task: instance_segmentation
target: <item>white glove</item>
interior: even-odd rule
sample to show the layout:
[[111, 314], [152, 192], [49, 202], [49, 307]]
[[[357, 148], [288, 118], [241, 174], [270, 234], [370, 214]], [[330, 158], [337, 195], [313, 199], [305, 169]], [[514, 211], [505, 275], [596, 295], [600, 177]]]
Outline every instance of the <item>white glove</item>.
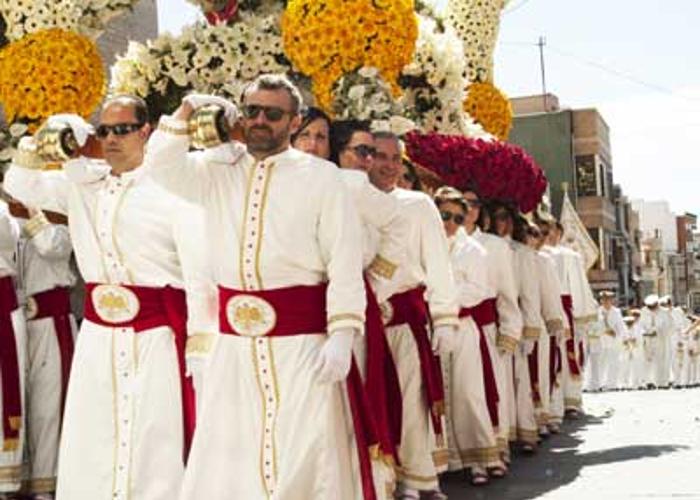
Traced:
[[337, 331], [330, 335], [321, 348], [317, 366], [317, 371], [320, 381], [328, 383], [343, 381], [347, 376], [351, 366], [352, 352], [356, 330], [351, 328], [345, 328]]
[[204, 94], [195, 94], [188, 94], [183, 100], [183, 102], [189, 105], [195, 110], [207, 105], [215, 105], [223, 108], [225, 116], [230, 125], [234, 125], [238, 121], [240, 114], [236, 105], [226, 99], [219, 96]]
[[88, 136], [94, 134], [94, 130], [93, 126], [85, 121], [81, 116], [74, 114], [57, 114], [49, 117], [47, 121], [47, 125], [52, 128], [58, 128], [64, 126], [70, 127], [78, 144], [82, 147], [87, 143]]
[[434, 328], [431, 344], [433, 352], [442, 356], [445, 356], [452, 352], [454, 348], [454, 341], [455, 329], [451, 326], [442, 325]]
[[521, 342], [520, 346], [522, 354], [526, 356], [531, 354], [534, 350], [535, 346], [535, 340], [529, 339], [525, 339]]

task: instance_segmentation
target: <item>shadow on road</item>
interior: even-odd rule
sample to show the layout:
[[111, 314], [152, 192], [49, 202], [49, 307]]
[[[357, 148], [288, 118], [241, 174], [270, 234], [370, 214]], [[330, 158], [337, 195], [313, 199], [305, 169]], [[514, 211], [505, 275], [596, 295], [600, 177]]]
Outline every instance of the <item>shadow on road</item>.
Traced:
[[588, 415], [576, 420], [570, 420], [565, 423], [561, 434], [551, 437], [542, 443], [537, 454], [533, 456], [516, 456], [507, 479], [492, 481], [489, 486], [482, 488], [469, 487], [467, 477], [461, 473], [450, 473], [445, 476], [442, 483], [444, 492], [453, 500], [473, 499], [480, 500], [522, 500], [535, 498], [573, 482], [577, 478], [584, 467], [655, 457], [689, 448], [685, 446], [674, 445], [646, 446], [625, 446], [587, 453], [579, 453], [578, 449], [583, 441], [580, 436], [586, 427], [603, 424], [608, 417], [596, 417]]

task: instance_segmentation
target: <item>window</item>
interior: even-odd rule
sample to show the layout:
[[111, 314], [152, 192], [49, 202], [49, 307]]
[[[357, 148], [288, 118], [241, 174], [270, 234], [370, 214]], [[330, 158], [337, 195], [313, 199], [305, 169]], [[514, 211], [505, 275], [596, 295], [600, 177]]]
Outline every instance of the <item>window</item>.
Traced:
[[596, 169], [596, 161], [594, 155], [585, 155], [583, 156], [577, 156], [575, 160], [576, 164], [577, 184], [577, 192], [578, 196], [598, 196]]

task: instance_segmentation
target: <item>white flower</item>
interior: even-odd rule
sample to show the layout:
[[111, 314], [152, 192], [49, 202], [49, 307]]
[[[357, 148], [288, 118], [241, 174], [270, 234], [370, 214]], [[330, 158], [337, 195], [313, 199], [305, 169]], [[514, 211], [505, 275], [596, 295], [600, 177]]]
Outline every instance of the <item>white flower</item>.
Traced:
[[10, 135], [15, 138], [18, 138], [22, 136], [27, 132], [28, 128], [26, 124], [22, 123], [13, 123], [9, 128]]
[[353, 100], [357, 100], [362, 99], [365, 95], [365, 90], [366, 90], [364, 85], [353, 85], [349, 90], [347, 94], [349, 98]]

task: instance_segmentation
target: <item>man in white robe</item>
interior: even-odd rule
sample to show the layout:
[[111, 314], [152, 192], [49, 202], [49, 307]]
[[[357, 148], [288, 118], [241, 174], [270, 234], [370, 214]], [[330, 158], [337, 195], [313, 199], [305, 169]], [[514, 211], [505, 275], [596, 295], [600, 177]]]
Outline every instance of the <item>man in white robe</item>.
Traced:
[[594, 390], [602, 389], [609, 390], [615, 390], [619, 388], [619, 370], [622, 354], [622, 341], [625, 335], [625, 328], [621, 310], [614, 306], [614, 293], [609, 291], [601, 291], [600, 296], [600, 305], [598, 311], [598, 322], [596, 327], [600, 334], [601, 349], [599, 363], [600, 379], [592, 382]]
[[[192, 360], [213, 343], [216, 317], [213, 283], [198, 256], [204, 240], [198, 233], [201, 222], [196, 208], [170, 195], [144, 174], [144, 146], [149, 134], [146, 104], [137, 97], [119, 96], [105, 101], [96, 133], [105, 156], [105, 162], [81, 156], [65, 163], [62, 170], [44, 171], [32, 139], [24, 141], [4, 180], [9, 193], [27, 205], [68, 214], [71, 238], [81, 274], [87, 283], [85, 317], [76, 343], [63, 420], [58, 465], [57, 498], [76, 500], [130, 499], [171, 500], [179, 495], [185, 462], [186, 442], [194, 424], [194, 397], [185, 376], [185, 341], [193, 346]], [[84, 144], [93, 129], [76, 115], [58, 115], [50, 119], [50, 126], [71, 128], [79, 144]], [[192, 362], [192, 377], [202, 380], [196, 362]]]
[[362, 247], [360, 224], [336, 165], [289, 147], [290, 133], [299, 125], [301, 100], [298, 90], [283, 76], [263, 75], [248, 86], [244, 96], [242, 124], [247, 147], [233, 141], [191, 156], [187, 121], [195, 109], [209, 103], [221, 104], [231, 116], [237, 112], [232, 105], [211, 96], [190, 96], [172, 117], [164, 117], [148, 145], [151, 175], [170, 191], [204, 207], [210, 261], [216, 264], [215, 277], [219, 287], [219, 327], [222, 332], [205, 378], [202, 406], [182, 492], [181, 499], [280, 498], [287, 500], [363, 498], [363, 485], [352, 464], [349, 413], [345, 404], [345, 379], [350, 369], [353, 343], [363, 332], [365, 293], [362, 277]]
[[0, 496], [17, 492], [22, 487], [26, 429], [24, 394], [26, 351], [25, 318], [18, 299], [17, 286], [17, 251], [20, 232], [18, 223], [10, 213], [6, 202], [0, 198], [0, 417], [2, 421], [0, 425]]
[[653, 294], [646, 297], [644, 301], [645, 305], [641, 312], [639, 324], [642, 332], [645, 361], [644, 368], [644, 375], [647, 388], [663, 388], [668, 386], [671, 374], [670, 357], [671, 342], [670, 335], [672, 328], [670, 315], [660, 307], [658, 295]]

